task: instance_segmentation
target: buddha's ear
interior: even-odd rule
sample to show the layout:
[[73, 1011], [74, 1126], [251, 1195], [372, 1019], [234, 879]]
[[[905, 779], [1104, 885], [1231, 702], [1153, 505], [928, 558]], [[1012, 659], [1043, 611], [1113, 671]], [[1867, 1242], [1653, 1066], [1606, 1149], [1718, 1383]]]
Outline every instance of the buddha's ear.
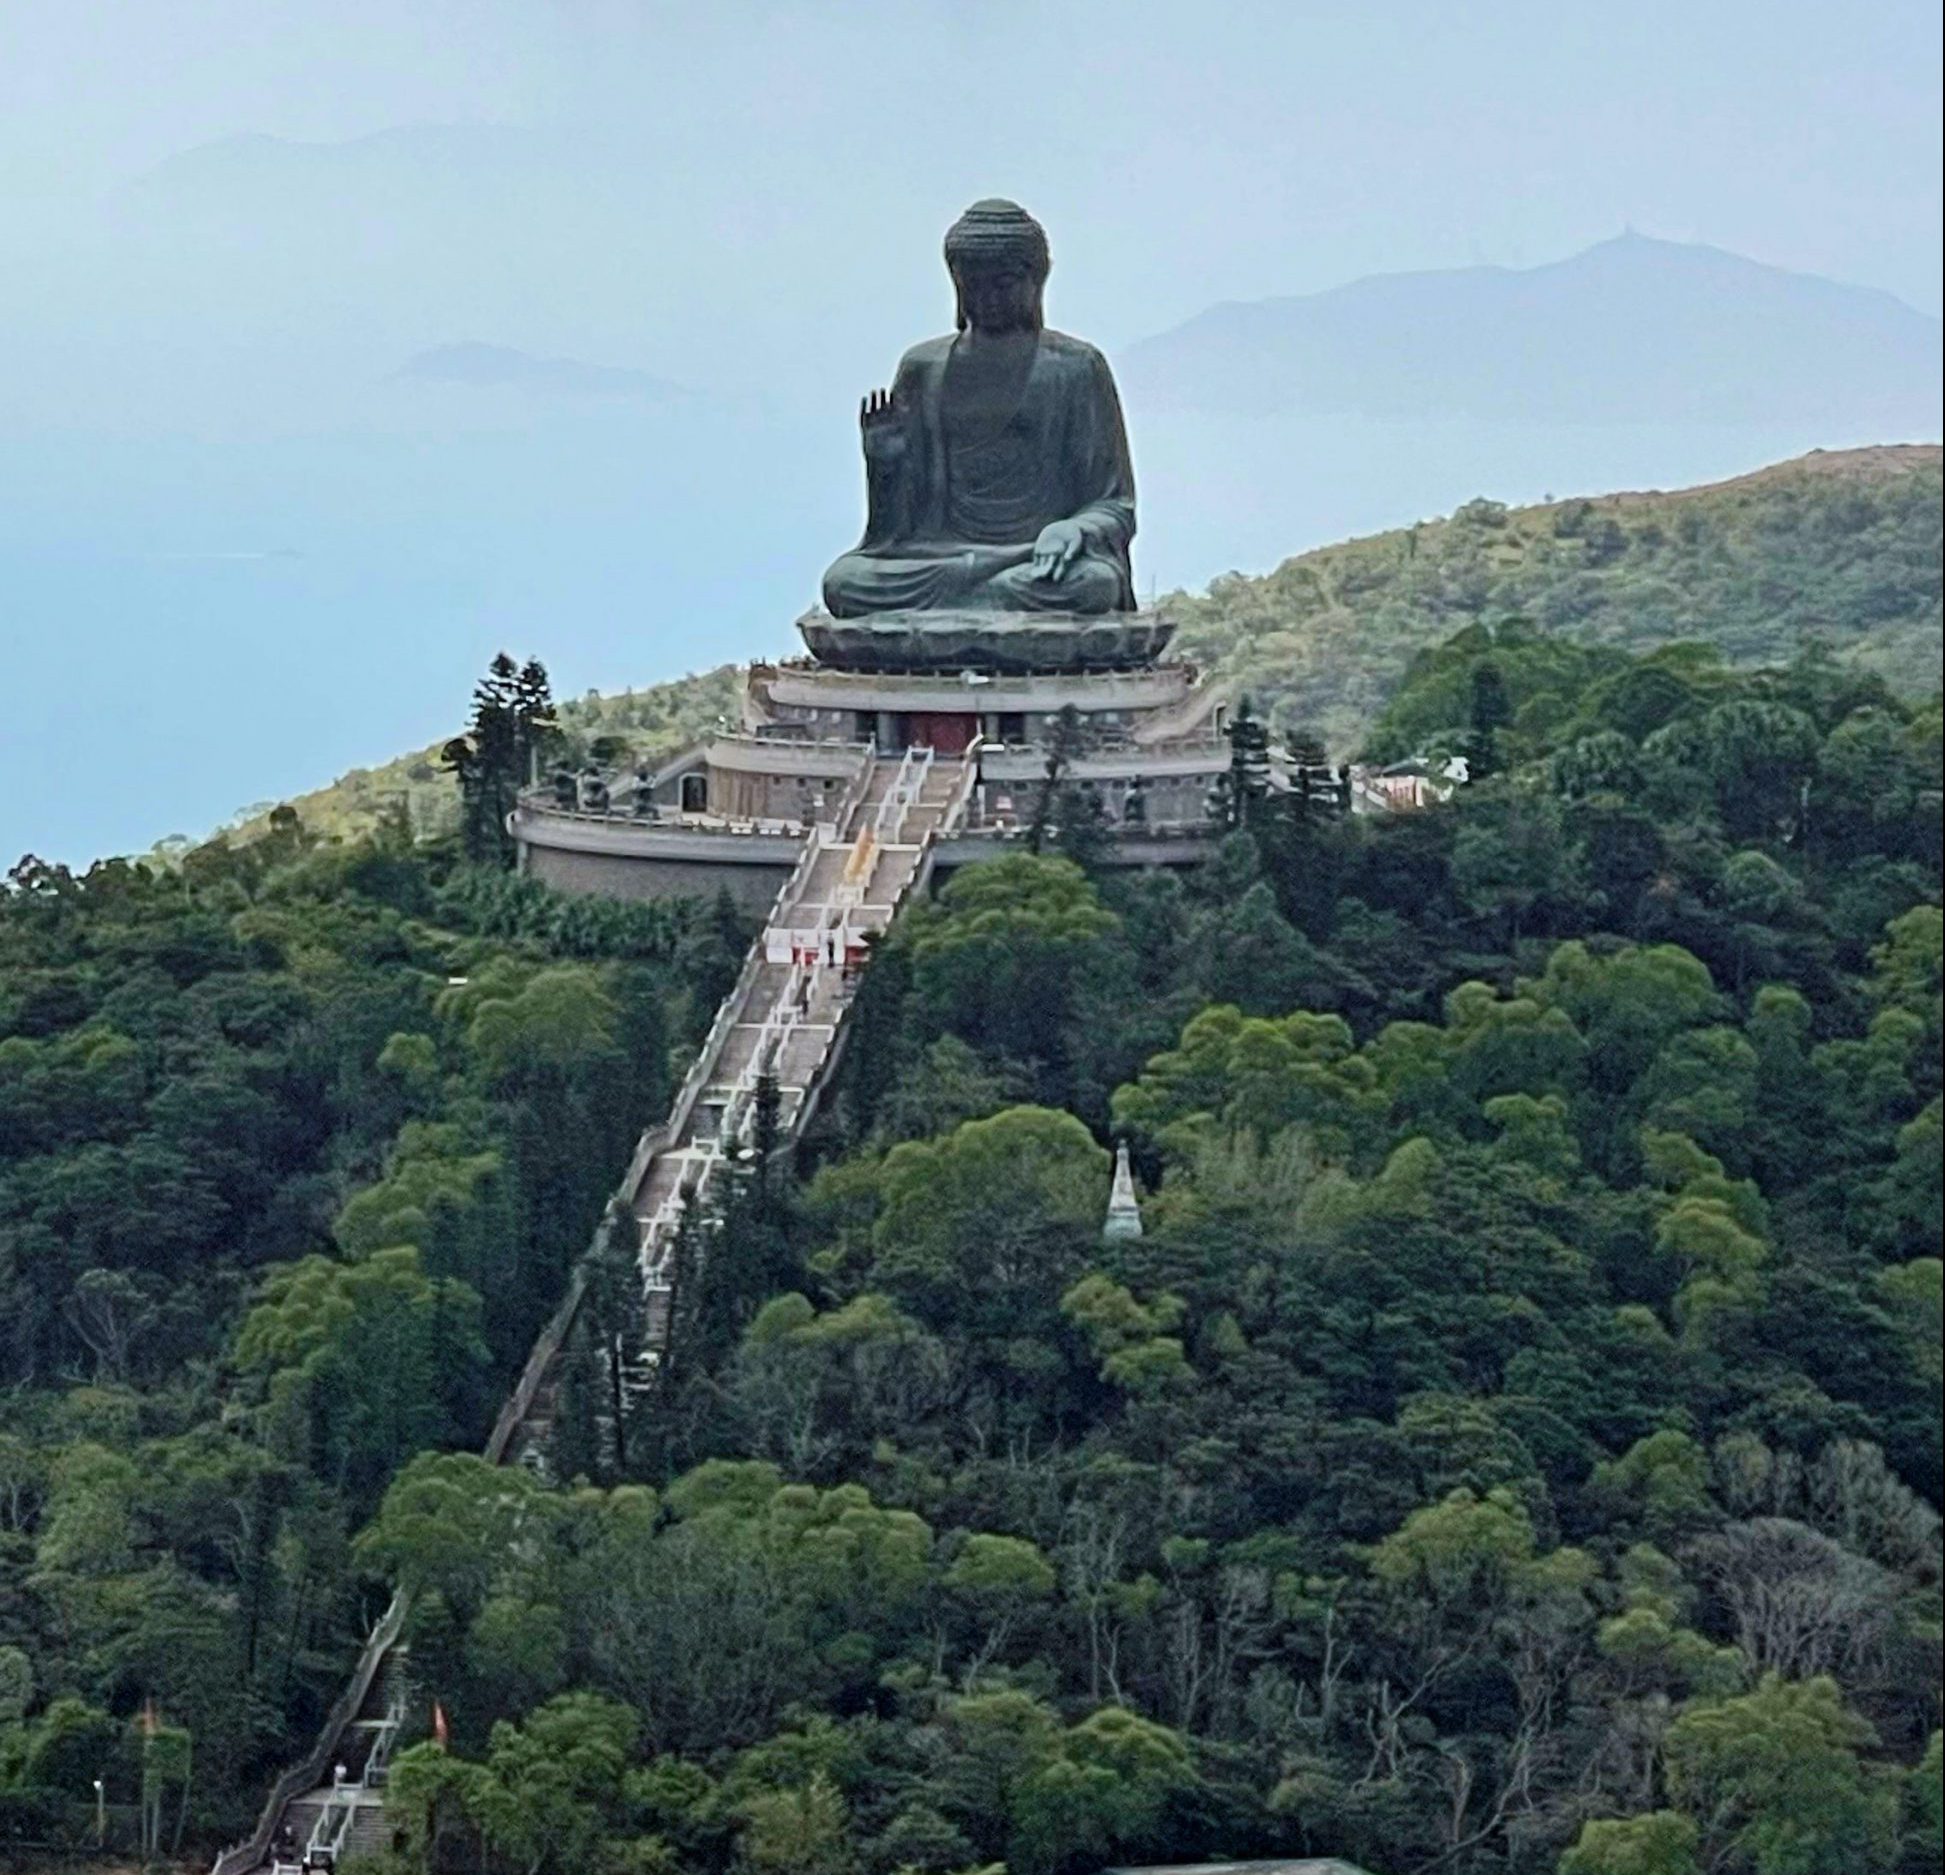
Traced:
[[955, 271], [952, 275], [954, 285], [955, 301], [955, 329], [962, 334], [967, 330], [969, 321], [965, 306], [963, 286], [958, 274]]

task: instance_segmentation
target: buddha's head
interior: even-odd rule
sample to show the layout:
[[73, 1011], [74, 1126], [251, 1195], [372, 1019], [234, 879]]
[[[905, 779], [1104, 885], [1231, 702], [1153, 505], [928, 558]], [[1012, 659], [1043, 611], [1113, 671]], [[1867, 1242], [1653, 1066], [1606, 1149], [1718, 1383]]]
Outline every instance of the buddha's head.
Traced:
[[986, 199], [971, 205], [946, 234], [943, 252], [957, 292], [956, 323], [960, 331], [970, 327], [983, 333], [1039, 330], [1043, 322], [1043, 290], [1051, 266], [1047, 238], [1041, 225], [1015, 203], [1001, 199]]

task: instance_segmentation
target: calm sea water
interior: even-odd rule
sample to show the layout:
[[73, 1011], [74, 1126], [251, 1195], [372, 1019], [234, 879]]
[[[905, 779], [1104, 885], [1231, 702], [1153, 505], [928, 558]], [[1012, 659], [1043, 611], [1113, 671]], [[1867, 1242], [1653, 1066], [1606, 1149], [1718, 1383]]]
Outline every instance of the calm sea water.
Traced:
[[[822, 565], [856, 536], [862, 500], [853, 440], [834, 393], [826, 409], [549, 410], [455, 433], [353, 431], [246, 440], [13, 435], [0, 459], [0, 865], [27, 850], [71, 862], [212, 829], [245, 805], [296, 793], [452, 732], [475, 674], [498, 648], [542, 656], [562, 693], [637, 686], [734, 658], [795, 648], [792, 621], [814, 596]], [[1817, 445], [1892, 440], [1751, 430], [1213, 419], [1133, 416], [1142, 518], [1136, 569], [1141, 590], [1198, 584], [1227, 569], [1262, 570], [1301, 548], [1430, 516], [1482, 492], [1506, 500], [1717, 479]]]

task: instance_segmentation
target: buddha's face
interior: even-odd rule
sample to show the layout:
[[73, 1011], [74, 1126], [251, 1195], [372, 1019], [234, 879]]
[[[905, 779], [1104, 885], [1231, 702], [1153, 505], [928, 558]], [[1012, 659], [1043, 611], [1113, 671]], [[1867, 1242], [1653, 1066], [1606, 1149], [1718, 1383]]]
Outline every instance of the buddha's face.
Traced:
[[1023, 261], [998, 260], [974, 266], [962, 263], [951, 268], [957, 292], [960, 326], [985, 334], [1038, 330], [1042, 322], [1041, 305], [1044, 276]]

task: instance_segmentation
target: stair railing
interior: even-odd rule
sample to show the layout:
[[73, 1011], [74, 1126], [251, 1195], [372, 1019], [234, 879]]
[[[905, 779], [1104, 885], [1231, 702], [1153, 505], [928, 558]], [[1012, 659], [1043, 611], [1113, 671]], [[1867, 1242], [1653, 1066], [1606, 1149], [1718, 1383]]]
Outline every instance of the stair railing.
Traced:
[[941, 815], [936, 832], [943, 833], [954, 831], [962, 823], [979, 780], [979, 759], [983, 746], [983, 737], [975, 734], [964, 753], [962, 772]]
[[850, 782], [839, 799], [833, 818], [837, 836], [841, 839], [853, 815], [864, 800], [876, 769], [877, 753], [876, 739], [872, 737], [862, 745], [862, 756]]
[[906, 815], [918, 797], [934, 758], [931, 747], [913, 747], [905, 751], [891, 785], [879, 806], [872, 829], [877, 845], [893, 844], [898, 841]]
[[381, 1787], [387, 1782], [392, 1748], [403, 1726], [406, 1713], [406, 1700], [402, 1688], [392, 1685], [384, 1717], [375, 1727], [372, 1743], [359, 1777], [359, 1783], [366, 1787]]
[[306, 1846], [303, 1865], [306, 1870], [337, 1869], [355, 1816], [355, 1805], [351, 1800], [334, 1795], [321, 1811]]

